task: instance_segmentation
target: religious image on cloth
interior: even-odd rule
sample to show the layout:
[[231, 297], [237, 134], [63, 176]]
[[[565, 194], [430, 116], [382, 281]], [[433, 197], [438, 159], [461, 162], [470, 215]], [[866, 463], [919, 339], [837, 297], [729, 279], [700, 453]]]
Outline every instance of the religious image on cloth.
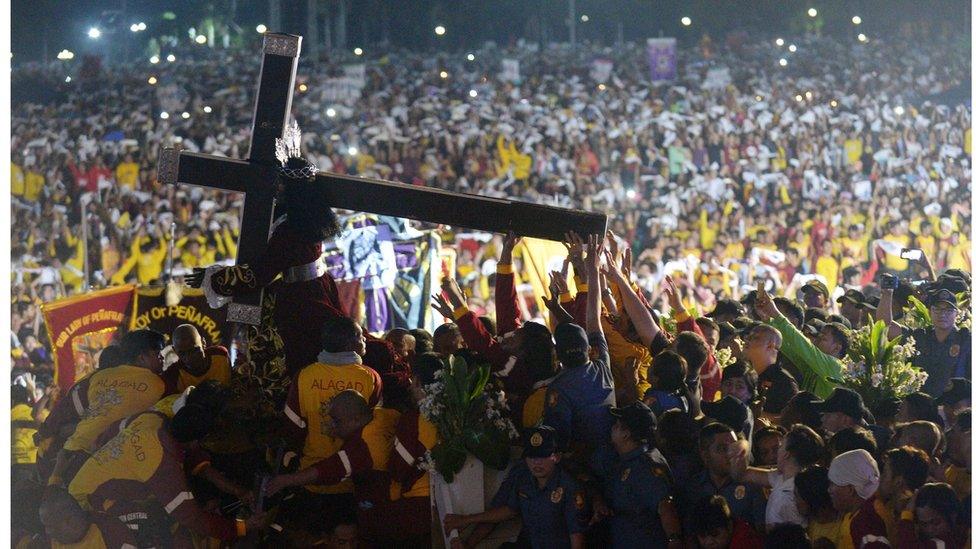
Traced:
[[398, 327], [410, 329], [427, 327], [430, 322], [428, 311], [431, 291], [439, 262], [440, 238], [431, 231], [419, 231], [410, 227], [406, 220], [377, 215], [359, 214], [344, 219], [344, 229], [342, 236], [326, 244], [323, 257], [342, 294], [344, 286], [358, 282], [360, 296], [355, 309], [362, 309], [362, 315], [356, 314], [356, 310], [349, 310], [354, 318], [364, 317], [367, 330], [376, 333]]
[[130, 312], [135, 289], [134, 285], [124, 285], [70, 297], [41, 305], [41, 310], [52, 346], [56, 383], [66, 392], [75, 382], [93, 371], [102, 348], [109, 344], [119, 330], [124, 329], [126, 319]]

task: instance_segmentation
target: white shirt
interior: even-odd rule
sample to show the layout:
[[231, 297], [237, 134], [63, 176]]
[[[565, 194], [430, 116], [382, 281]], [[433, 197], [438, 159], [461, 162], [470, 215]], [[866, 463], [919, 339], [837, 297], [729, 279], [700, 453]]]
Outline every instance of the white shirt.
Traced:
[[796, 505], [795, 497], [794, 478], [784, 479], [782, 473], [774, 471], [769, 473], [768, 478], [771, 486], [771, 490], [766, 507], [765, 523], [767, 528], [779, 523], [789, 523], [798, 524], [805, 527], [807, 523], [806, 519], [800, 515]]

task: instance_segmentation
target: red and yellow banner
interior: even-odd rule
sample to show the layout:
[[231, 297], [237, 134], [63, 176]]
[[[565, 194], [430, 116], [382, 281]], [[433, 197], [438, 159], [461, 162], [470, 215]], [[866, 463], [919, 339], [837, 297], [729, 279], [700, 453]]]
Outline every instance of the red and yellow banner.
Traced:
[[63, 392], [70, 388], [75, 382], [95, 370], [101, 350], [111, 342], [119, 329], [123, 328], [133, 300], [135, 285], [125, 285], [75, 296], [42, 305], [41, 309], [52, 346], [56, 382]]

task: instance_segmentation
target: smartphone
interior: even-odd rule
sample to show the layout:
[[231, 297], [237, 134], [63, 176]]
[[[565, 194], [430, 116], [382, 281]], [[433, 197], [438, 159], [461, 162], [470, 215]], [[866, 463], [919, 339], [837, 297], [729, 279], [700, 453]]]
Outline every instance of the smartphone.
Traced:
[[920, 260], [922, 256], [922, 250], [918, 249], [903, 249], [900, 254], [901, 259], [909, 260], [914, 261]]

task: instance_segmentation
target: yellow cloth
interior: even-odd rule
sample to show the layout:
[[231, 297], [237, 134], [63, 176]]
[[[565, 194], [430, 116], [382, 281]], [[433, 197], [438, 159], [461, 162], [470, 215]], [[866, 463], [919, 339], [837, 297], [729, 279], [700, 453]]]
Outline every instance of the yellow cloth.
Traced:
[[83, 537], [78, 541], [74, 543], [65, 544], [52, 539], [50, 543], [51, 549], [98, 549], [108, 547], [104, 539], [100, 530], [97, 525], [91, 524]]
[[25, 176], [22, 168], [18, 165], [14, 163], [11, 163], [11, 194], [15, 196], [22, 197], [25, 191]]
[[[438, 439], [438, 435], [436, 427], [421, 414], [417, 414], [418, 426], [418, 439], [421, 444], [429, 450], [436, 446]], [[405, 498], [410, 497], [430, 497], [430, 492], [429, 473], [425, 472], [413, 485], [409, 491], [401, 493], [401, 497]]]
[[35, 171], [29, 170], [26, 175], [25, 179], [24, 194], [24, 198], [29, 201], [33, 202], [37, 201], [44, 186], [45, 182], [44, 176], [40, 173]]
[[846, 513], [840, 522], [840, 526], [837, 539], [835, 543], [835, 549], [857, 549], [854, 544], [851, 532], [851, 523], [857, 511]]
[[971, 142], [972, 144], [971, 135], [971, 128], [967, 128], [964, 133], [964, 144], [963, 149], [966, 155], [971, 156], [972, 154], [972, 149]]
[[971, 494], [971, 474], [964, 468], [953, 465], [949, 465], [946, 470], [945, 475], [946, 480], [956, 493], [959, 498], [964, 499]]
[[848, 164], [853, 164], [859, 161], [863, 153], [863, 142], [859, 139], [849, 139], [844, 141], [844, 148]]
[[[888, 269], [896, 271], [903, 271], [907, 269], [909, 265], [908, 261], [900, 258], [900, 254], [896, 253], [892, 254], [886, 252], [884, 264]], [[882, 239], [900, 244], [904, 248], [909, 247], [910, 240], [907, 235], [896, 236], [889, 233], [882, 238]]]
[[127, 481], [145, 483], [154, 476], [163, 460], [164, 450], [159, 437], [160, 430], [164, 429], [164, 418], [157, 414], [146, 413], [140, 414], [129, 423], [122, 432], [95, 452], [84, 464], [69, 484], [68, 491], [85, 510], [103, 511], [108, 509], [93, 509], [89, 498], [108, 482], [122, 482]]
[[11, 408], [11, 441], [12, 447], [11, 464], [32, 464], [37, 462], [37, 448], [34, 442], [34, 436], [37, 431], [32, 409], [28, 404], [19, 404]]
[[196, 386], [205, 381], [210, 380], [214, 380], [222, 384], [229, 384], [232, 372], [229, 357], [218, 354], [210, 356], [210, 365], [208, 371], [200, 376], [195, 376], [182, 369], [179, 372], [177, 384], [177, 390], [182, 391], [191, 386]]
[[826, 280], [828, 289], [831, 293], [837, 285], [840, 271], [840, 267], [837, 260], [830, 256], [820, 256], [817, 261], [815, 267], [815, 273], [822, 275]]
[[535, 389], [523, 404], [522, 419], [522, 428], [529, 428], [537, 425], [540, 421], [543, 415], [545, 404], [545, 397], [547, 386], [543, 386]]
[[[365, 366], [356, 364], [332, 365], [317, 362], [309, 365], [302, 369], [296, 379], [299, 409], [295, 411], [306, 420], [307, 432], [300, 464], [302, 470], [336, 453], [342, 445], [342, 440], [329, 435], [328, 404], [335, 395], [346, 389], [354, 389], [361, 393], [368, 401], [372, 401], [377, 388], [377, 374]], [[306, 486], [309, 491], [320, 493], [347, 493], [352, 491], [352, 484], [349, 479], [337, 485], [329, 486]]]
[[119, 186], [134, 190], [138, 184], [139, 172], [139, 165], [134, 162], [122, 162], [116, 168], [116, 179]]
[[165, 389], [163, 380], [149, 369], [128, 365], [121, 365], [116, 367], [93, 372], [88, 388], [88, 398], [89, 406], [77, 425], [74, 432], [63, 445], [66, 450], [77, 451], [89, 451], [100, 434], [113, 423], [135, 413], [148, 409], [159, 401]]
[[[823, 523], [811, 521], [806, 529], [811, 541], [815, 542], [817, 539], [824, 538], [830, 541], [834, 546], [839, 547], [843, 523], [842, 519], [835, 521]], [[847, 525], [849, 532], [849, 522]]]

